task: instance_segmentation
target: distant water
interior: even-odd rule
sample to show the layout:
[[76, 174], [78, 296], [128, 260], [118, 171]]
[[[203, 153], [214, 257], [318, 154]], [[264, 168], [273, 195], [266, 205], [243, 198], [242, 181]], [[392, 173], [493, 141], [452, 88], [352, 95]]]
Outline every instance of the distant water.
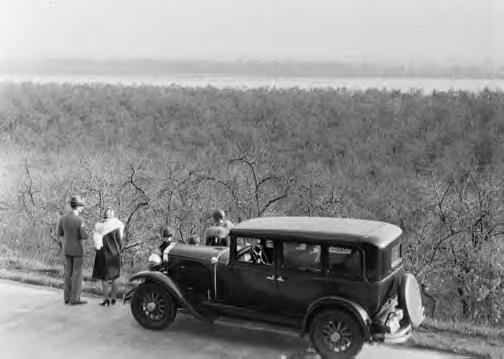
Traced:
[[85, 75], [7, 75], [0, 74], [0, 82], [13, 82], [17, 83], [24, 82], [48, 83], [103, 84], [117, 84], [138, 86], [143, 85], [195, 87], [203, 87], [210, 86], [218, 88], [236, 88], [241, 89], [266, 87], [273, 88], [300, 88], [304, 89], [319, 88], [346, 88], [352, 90], [381, 89], [406, 91], [419, 90], [429, 93], [433, 91], [464, 90], [477, 92], [487, 88], [491, 90], [504, 90], [504, 79], [483, 79], [425, 78], [358, 78], [286, 77], [229, 76], [210, 74], [165, 75], [156, 77], [152, 76], [145, 76], [139, 77], [126, 75], [122, 76]]

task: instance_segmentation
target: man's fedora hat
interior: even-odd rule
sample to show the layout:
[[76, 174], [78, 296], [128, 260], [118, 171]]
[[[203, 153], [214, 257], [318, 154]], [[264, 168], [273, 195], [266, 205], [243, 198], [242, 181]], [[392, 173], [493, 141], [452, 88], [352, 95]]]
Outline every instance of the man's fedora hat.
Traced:
[[83, 206], [85, 205], [84, 201], [81, 197], [77, 195], [73, 195], [70, 200], [70, 204], [72, 207]]

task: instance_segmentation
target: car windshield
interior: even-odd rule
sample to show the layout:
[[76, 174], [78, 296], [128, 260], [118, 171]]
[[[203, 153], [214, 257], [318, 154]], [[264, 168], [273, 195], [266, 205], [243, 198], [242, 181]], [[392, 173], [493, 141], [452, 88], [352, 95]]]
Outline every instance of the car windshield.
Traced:
[[274, 246], [272, 241], [267, 239], [247, 238], [237, 238], [236, 245], [237, 253], [237, 261], [247, 263], [259, 264], [272, 265], [273, 261], [273, 254]]

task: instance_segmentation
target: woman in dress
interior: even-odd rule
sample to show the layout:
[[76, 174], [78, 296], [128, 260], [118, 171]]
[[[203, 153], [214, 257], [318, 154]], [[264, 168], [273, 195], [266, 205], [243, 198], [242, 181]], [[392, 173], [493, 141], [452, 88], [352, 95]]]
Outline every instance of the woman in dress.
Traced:
[[124, 224], [114, 216], [114, 210], [109, 206], [104, 213], [102, 221], [96, 223], [93, 233], [93, 236], [96, 252], [95, 260], [93, 270], [92, 278], [100, 280], [102, 284], [104, 300], [99, 304], [103, 306], [115, 305], [116, 298], [118, 287], [117, 280], [120, 275], [120, 268], [121, 260], [120, 253], [122, 246], [122, 242], [124, 234]]

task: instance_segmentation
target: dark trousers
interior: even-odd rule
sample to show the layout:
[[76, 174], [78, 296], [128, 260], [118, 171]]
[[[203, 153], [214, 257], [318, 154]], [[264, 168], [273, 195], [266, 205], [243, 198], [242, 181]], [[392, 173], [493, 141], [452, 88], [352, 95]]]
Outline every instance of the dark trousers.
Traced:
[[65, 273], [64, 288], [64, 302], [76, 302], [80, 300], [80, 296], [82, 284], [83, 274], [83, 256], [69, 256], [65, 255], [65, 260], [64, 269]]

